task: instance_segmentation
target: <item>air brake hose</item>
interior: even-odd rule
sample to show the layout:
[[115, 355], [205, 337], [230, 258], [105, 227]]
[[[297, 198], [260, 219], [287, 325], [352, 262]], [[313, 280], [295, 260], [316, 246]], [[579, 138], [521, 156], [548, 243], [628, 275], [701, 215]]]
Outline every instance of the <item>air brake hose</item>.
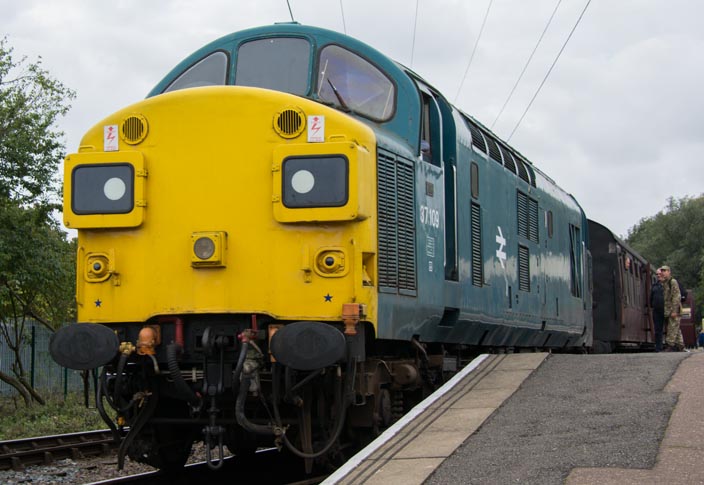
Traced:
[[117, 366], [113, 398], [113, 402], [111, 405], [119, 412], [121, 411], [120, 398], [122, 393], [123, 379], [123, 374], [126, 363], [130, 355], [122, 352]]
[[277, 434], [278, 427], [275, 428], [270, 426], [255, 424], [248, 420], [244, 412], [244, 406], [251, 381], [251, 376], [245, 375], [242, 379], [236, 402], [235, 411], [235, 415], [237, 422], [242, 428], [251, 433], [267, 435], [273, 435]]
[[[337, 401], [339, 409], [337, 413], [338, 419], [331, 437], [327, 444], [319, 451], [312, 453], [306, 453], [296, 448], [294, 444], [289, 441], [285, 432], [283, 435], [283, 441], [287, 448], [294, 454], [305, 459], [314, 459], [328, 452], [338, 439], [342, 432], [346, 418], [346, 414], [349, 402], [349, 397], [354, 379], [355, 362], [354, 359], [348, 358], [344, 386], [340, 382], [338, 378], [336, 384], [338, 397]], [[281, 427], [281, 422], [278, 404], [278, 381], [274, 378], [273, 389], [275, 395], [272, 396], [275, 418], [279, 427]], [[274, 371], [276, 371], [278, 365], [274, 363]]]
[[237, 363], [235, 369], [233, 373], [233, 391], [236, 397], [238, 394], [238, 388], [240, 381], [240, 377], [243, 367], [247, 352], [249, 347], [248, 342], [244, 341], [241, 348]]
[[183, 377], [177, 360], [177, 356], [181, 349], [179, 345], [175, 343], [171, 343], [167, 347], [166, 351], [168, 368], [171, 377], [177, 390], [191, 405], [196, 406], [200, 404], [200, 399], [186, 382]]
[[109, 401], [104, 384], [105, 378], [107, 371], [104, 367], [98, 382], [98, 387], [96, 395], [96, 406], [101, 417], [108, 426], [113, 436], [115, 442], [120, 442], [120, 435], [112, 419], [110, 418], [105, 410], [103, 402], [103, 396]]

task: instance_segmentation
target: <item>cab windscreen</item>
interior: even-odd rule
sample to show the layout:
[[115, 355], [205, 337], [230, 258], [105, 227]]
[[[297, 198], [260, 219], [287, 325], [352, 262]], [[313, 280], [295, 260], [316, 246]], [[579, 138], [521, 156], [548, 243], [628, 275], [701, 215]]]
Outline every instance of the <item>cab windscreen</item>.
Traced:
[[111, 164], [81, 165], [75, 167], [72, 173], [72, 188], [71, 199], [72, 209], [75, 214], [123, 214], [131, 212], [134, 206], [134, 170], [132, 165], [127, 163]]
[[344, 206], [348, 200], [348, 161], [346, 157], [338, 155], [336, 156], [306, 157], [295, 157], [287, 158], [283, 163], [282, 183], [283, 203], [287, 208], [338, 207]]

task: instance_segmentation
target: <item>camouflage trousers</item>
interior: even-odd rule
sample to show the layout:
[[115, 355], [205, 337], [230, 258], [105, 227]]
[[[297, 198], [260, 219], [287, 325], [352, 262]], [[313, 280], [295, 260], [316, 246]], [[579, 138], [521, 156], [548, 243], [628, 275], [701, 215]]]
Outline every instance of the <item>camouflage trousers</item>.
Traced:
[[680, 346], [684, 346], [682, 334], [680, 327], [680, 318], [672, 318], [670, 315], [667, 319], [667, 335], [665, 340], [665, 344], [671, 347]]

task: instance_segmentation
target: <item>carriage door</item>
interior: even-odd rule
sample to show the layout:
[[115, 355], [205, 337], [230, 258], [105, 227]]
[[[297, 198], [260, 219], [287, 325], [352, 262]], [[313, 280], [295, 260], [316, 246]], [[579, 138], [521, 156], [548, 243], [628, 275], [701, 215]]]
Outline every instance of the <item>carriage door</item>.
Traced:
[[457, 231], [456, 182], [457, 184], [455, 129], [451, 108], [444, 98], [419, 81], [418, 83], [421, 92], [422, 102], [421, 145], [420, 150], [422, 159], [436, 166], [443, 168], [444, 190], [444, 221], [445, 235], [444, 268], [446, 280], [458, 281]]

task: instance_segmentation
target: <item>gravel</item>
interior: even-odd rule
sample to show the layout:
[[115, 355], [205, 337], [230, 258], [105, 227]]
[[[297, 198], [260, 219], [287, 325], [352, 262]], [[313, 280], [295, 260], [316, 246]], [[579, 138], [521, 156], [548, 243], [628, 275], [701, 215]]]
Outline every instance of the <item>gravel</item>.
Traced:
[[[121, 477], [141, 473], [155, 471], [153, 467], [135, 462], [126, 457], [124, 470], [117, 471], [117, 458], [116, 449], [108, 454], [83, 460], [74, 461], [70, 459], [60, 460], [49, 466], [29, 466], [24, 472], [6, 471], [0, 471], [0, 484], [6, 485], [27, 484], [69, 484], [74, 485], [91, 483], [117, 477]], [[205, 457], [205, 449], [203, 443], [196, 443], [188, 463], [204, 461]], [[225, 450], [226, 457], [229, 453]]]
[[473, 435], [424, 482], [430, 485], [457, 484], [562, 484], [573, 467], [607, 467], [650, 468], [654, 466], [660, 444], [678, 395], [662, 391], [679, 364], [689, 353], [654, 353], [649, 354], [577, 355], [553, 355], [523, 383], [522, 387]]

